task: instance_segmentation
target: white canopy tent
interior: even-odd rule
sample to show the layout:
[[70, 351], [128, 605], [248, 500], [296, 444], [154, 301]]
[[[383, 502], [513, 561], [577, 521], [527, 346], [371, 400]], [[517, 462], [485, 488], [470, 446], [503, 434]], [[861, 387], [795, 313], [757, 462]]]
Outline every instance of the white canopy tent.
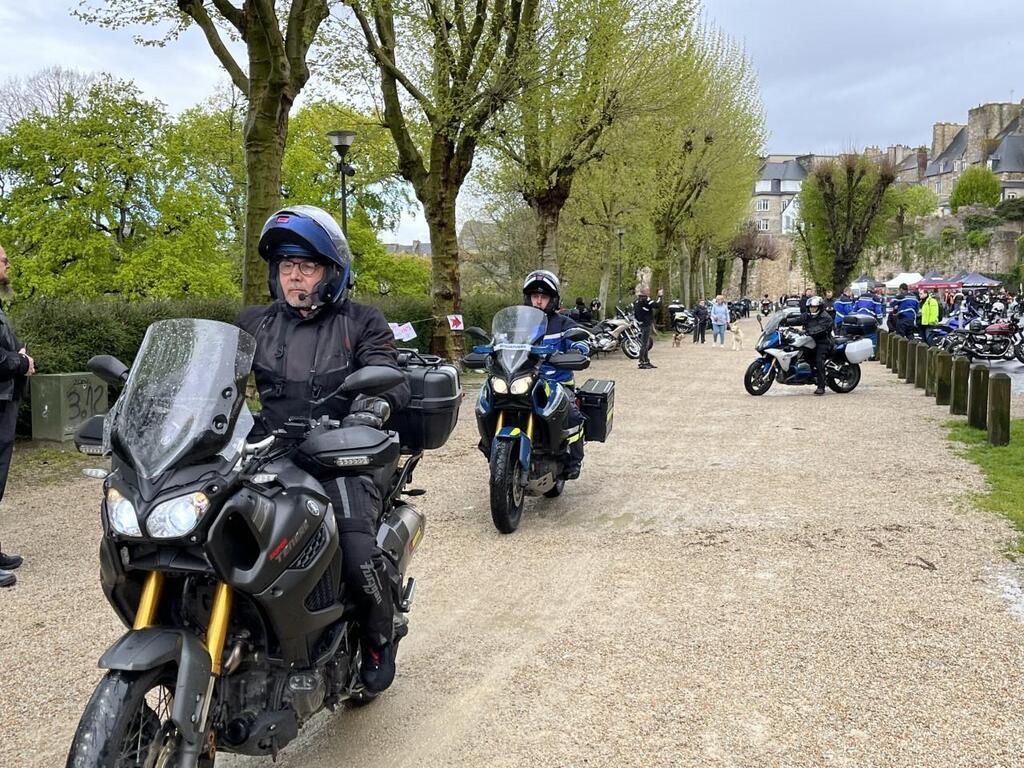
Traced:
[[887, 290], [893, 290], [898, 289], [901, 284], [911, 285], [920, 282], [923, 278], [923, 274], [916, 272], [906, 273], [901, 273], [890, 280], [885, 282], [885, 286]]

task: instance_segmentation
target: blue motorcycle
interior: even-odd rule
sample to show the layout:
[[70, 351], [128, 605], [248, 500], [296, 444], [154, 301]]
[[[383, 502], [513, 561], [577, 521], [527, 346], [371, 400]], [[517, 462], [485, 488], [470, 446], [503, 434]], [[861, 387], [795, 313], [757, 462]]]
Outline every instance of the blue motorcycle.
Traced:
[[[798, 309], [788, 308], [773, 314], [762, 327], [762, 334], [755, 348], [760, 356], [747, 367], [744, 377], [744, 387], [753, 397], [765, 394], [775, 381], [787, 385], [816, 385], [814, 368], [807, 354], [816, 347], [816, 342], [809, 336], [782, 325], [784, 318], [800, 314]], [[836, 338], [826, 361], [825, 378], [828, 387], [838, 393], [849, 393], [855, 389], [861, 378], [860, 364], [871, 357], [874, 348], [869, 338], [854, 338], [843, 336]]]
[[[604, 440], [612, 425], [613, 381], [590, 380], [577, 390], [542, 377], [541, 367], [547, 365], [563, 370], [582, 371], [591, 365], [588, 356], [577, 352], [562, 352], [546, 341], [547, 315], [534, 307], [516, 306], [500, 310], [493, 319], [491, 339], [479, 328], [467, 328], [467, 333], [488, 342], [462, 359], [466, 368], [487, 370], [488, 378], [482, 386], [475, 413], [481, 440], [479, 447], [488, 459], [490, 468], [490, 503], [492, 522], [501, 533], [515, 532], [520, 522], [526, 495], [558, 497], [564, 489], [563, 466], [569, 443], [575, 439]], [[567, 425], [571, 400], [577, 398], [585, 419], [585, 432]], [[589, 336], [583, 329], [571, 328], [562, 336], [571, 340], [584, 340]]]

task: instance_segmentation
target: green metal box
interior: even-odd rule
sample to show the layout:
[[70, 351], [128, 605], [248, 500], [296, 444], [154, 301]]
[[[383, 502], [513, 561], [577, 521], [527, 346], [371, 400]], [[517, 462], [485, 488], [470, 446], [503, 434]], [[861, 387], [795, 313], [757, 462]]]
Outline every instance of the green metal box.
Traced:
[[94, 415], [106, 413], [108, 409], [108, 396], [107, 385], [93, 374], [87, 372], [35, 375], [30, 378], [32, 435], [34, 439], [58, 441], [62, 442], [73, 439], [75, 429], [85, 420]]

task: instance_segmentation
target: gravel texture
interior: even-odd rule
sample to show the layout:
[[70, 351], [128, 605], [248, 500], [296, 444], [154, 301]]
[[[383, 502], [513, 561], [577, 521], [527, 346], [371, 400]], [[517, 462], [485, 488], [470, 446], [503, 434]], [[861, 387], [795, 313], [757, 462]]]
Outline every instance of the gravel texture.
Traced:
[[[944, 438], [945, 411], [872, 362], [855, 393], [815, 398], [809, 387], [775, 388], [761, 399], [747, 396], [740, 381], [758, 328], [745, 321], [747, 352], [659, 343], [652, 354], [657, 370], [641, 371], [619, 355], [596, 363], [589, 374], [617, 380], [614, 430], [609, 444], [589, 444], [583, 478], [557, 500], [532, 499], [518, 533], [502, 537], [489, 522], [485, 462], [477, 450], [470, 396], [450, 445], [428, 457], [415, 480], [429, 492], [418, 501], [428, 516], [427, 536], [412, 568], [420, 586], [394, 687], [370, 707], [318, 716], [279, 757], [283, 768], [317, 765], [404, 766], [1024, 766], [1024, 627], [1008, 603], [1003, 551], [1014, 534], [1003, 520], [971, 510], [967, 495], [984, 487], [978, 471], [951, 451]], [[121, 630], [99, 591], [96, 555], [98, 482], [70, 477], [64, 486], [11, 489], [0, 513], [4, 544], [28, 557], [16, 588], [0, 592], [0, 752], [6, 765], [46, 768], [61, 765], [75, 724], [99, 674], [94, 661]], [[256, 766], [261, 761], [223, 756], [217, 766]]]

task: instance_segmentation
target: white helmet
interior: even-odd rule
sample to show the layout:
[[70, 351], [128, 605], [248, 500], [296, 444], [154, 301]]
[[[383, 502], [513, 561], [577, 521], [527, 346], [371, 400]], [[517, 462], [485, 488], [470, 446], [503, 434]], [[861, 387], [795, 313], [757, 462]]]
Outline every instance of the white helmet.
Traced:
[[997, 301], [993, 303], [991, 308], [992, 312], [999, 314], [1003, 314], [1005, 311], [1005, 304], [1001, 301]]

